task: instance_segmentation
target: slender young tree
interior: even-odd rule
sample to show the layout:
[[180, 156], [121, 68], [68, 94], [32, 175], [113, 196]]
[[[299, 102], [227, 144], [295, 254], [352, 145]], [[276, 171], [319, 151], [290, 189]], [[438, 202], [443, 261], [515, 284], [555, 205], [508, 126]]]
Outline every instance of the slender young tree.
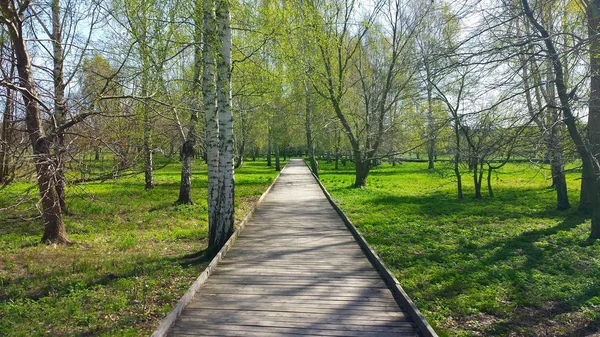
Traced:
[[202, 51], [201, 47], [202, 29], [202, 4], [201, 0], [194, 0], [194, 57], [192, 86], [191, 95], [191, 108], [190, 119], [187, 136], [183, 141], [181, 149], [181, 156], [182, 166], [179, 197], [175, 204], [193, 204], [191, 193], [191, 189], [192, 163], [196, 152], [197, 140], [198, 136], [197, 131], [199, 115], [199, 101], [201, 81], [200, 80], [200, 74], [202, 63]]

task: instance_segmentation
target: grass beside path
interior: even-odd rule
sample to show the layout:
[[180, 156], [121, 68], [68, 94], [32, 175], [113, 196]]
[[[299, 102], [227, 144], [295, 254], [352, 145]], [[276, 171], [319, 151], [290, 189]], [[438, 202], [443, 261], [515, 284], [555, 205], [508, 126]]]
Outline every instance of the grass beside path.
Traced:
[[555, 211], [555, 192], [550, 187], [549, 172], [526, 163], [507, 165], [493, 177], [496, 198], [473, 199], [472, 177], [464, 172], [465, 200], [456, 200], [456, 186], [450, 164], [440, 163], [435, 171], [427, 171], [427, 163], [406, 163], [393, 167], [387, 164], [373, 169], [363, 190], [349, 187], [354, 180], [354, 168], [350, 164], [335, 171], [333, 165], [320, 162], [320, 178], [335, 200], [376, 250], [429, 321], [441, 336], [600, 336], [600, 242], [590, 243], [586, 241], [591, 223], [575, 211], [579, 197], [580, 173], [568, 174], [569, 197], [575, 209], [564, 212]]
[[[65, 217], [68, 235], [77, 244], [67, 247], [38, 244], [44, 229], [40, 219], [28, 220], [39, 215], [35, 210], [35, 188], [30, 194], [32, 200], [24, 201], [19, 207], [0, 213], [0, 336], [148, 336], [201, 272], [209, 261], [201, 252], [206, 248], [207, 225], [206, 184], [206, 166], [199, 161], [194, 164], [192, 188], [195, 206], [173, 206], [179, 191], [180, 166], [175, 162], [155, 172], [155, 190], [144, 191], [143, 174], [112, 181], [82, 184], [69, 187], [67, 200], [71, 214]], [[248, 162], [236, 172], [236, 220], [240, 221], [277, 175], [273, 167], [267, 169], [265, 161]], [[15, 197], [30, 188], [31, 183], [17, 182], [0, 191], [0, 209], [13, 205]]]

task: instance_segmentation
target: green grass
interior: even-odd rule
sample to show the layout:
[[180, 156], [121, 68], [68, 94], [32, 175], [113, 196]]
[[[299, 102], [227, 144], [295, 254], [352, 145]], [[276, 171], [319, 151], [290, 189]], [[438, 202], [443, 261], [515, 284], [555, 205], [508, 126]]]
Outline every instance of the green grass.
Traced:
[[[206, 247], [207, 226], [206, 183], [206, 166], [199, 161], [194, 164], [192, 187], [194, 206], [173, 206], [179, 191], [180, 166], [175, 163], [155, 172], [155, 190], [144, 191], [143, 175], [131, 176], [117, 180], [82, 184], [69, 187], [67, 197], [70, 213], [65, 219], [68, 235], [76, 244], [69, 247], [39, 244], [43, 227], [35, 204], [37, 192], [28, 182], [16, 182], [0, 190], [0, 210], [21, 201], [20, 205], [0, 212], [0, 323], [0, 336], [148, 336], [209, 262], [202, 252]], [[248, 162], [236, 172], [236, 219], [241, 220], [278, 173], [267, 167], [264, 161]], [[31, 188], [26, 198], [18, 197]]]
[[[456, 199], [456, 183], [449, 163], [439, 163], [435, 171], [427, 171], [427, 163], [405, 163], [395, 167], [385, 164], [372, 170], [365, 189], [350, 188], [354, 180], [354, 169], [350, 164], [335, 171], [332, 164], [320, 163], [320, 178], [335, 200], [372, 245], [441, 336], [588, 336], [600, 329], [600, 242], [587, 243], [590, 226], [589, 220], [579, 215], [574, 209], [565, 212], [555, 211], [555, 192], [551, 189], [547, 171], [525, 163], [508, 165], [494, 176], [495, 198], [475, 199], [471, 176], [466, 171], [463, 177], [465, 200]], [[571, 203], [576, 207], [579, 197], [580, 174], [572, 173], [567, 176]]]

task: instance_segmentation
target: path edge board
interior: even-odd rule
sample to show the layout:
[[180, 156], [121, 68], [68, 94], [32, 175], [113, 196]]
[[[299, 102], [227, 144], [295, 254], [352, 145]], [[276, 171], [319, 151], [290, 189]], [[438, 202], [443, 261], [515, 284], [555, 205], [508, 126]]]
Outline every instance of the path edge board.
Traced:
[[[356, 227], [333, 200], [333, 199], [318, 177], [311, 171], [312, 175], [319, 185], [322, 191], [331, 205], [342, 219], [345, 224], [371, 263], [382, 277], [392, 293], [394, 298], [399, 306], [403, 309], [407, 311], [412, 318], [419, 329], [420, 334], [424, 337], [438, 337], [437, 333], [430, 325], [409, 296], [401, 286], [399, 282], [383, 262]], [[306, 166], [310, 169], [310, 167], [303, 161]]]
[[285, 168], [284, 166], [272, 183], [255, 203], [245, 218], [236, 225], [234, 232], [228, 240], [211, 261], [202, 273], [198, 277], [176, 304], [174, 308], [162, 319], [160, 324], [152, 334], [151, 337], [166, 337], [172, 326], [179, 317], [184, 309], [193, 299], [196, 293], [202, 288], [214, 271], [219, 263], [231, 248], [253, 215], [256, 209], [261, 205], [265, 198], [277, 181]]

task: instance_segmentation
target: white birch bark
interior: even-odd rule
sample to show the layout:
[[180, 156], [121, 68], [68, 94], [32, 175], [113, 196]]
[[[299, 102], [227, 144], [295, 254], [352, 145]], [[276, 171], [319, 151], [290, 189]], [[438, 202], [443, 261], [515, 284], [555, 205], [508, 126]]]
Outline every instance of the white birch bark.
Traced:
[[219, 238], [223, 236], [222, 229], [218, 227], [219, 209], [219, 131], [218, 114], [216, 102], [216, 91], [215, 74], [216, 62], [215, 55], [216, 33], [215, 0], [204, 0], [203, 16], [204, 22], [204, 43], [202, 52], [203, 62], [202, 88], [206, 127], [205, 137], [206, 151], [208, 170], [208, 214], [209, 236], [209, 249], [218, 249]]
[[223, 236], [217, 239], [219, 246], [225, 243], [233, 230], [234, 218], [234, 168], [233, 145], [233, 124], [231, 82], [231, 68], [232, 40], [230, 24], [230, 11], [229, 0], [218, 0], [216, 15], [218, 24], [219, 35], [217, 73], [217, 94], [219, 122], [219, 147], [220, 151], [219, 164], [219, 179], [221, 191], [220, 208], [219, 227]]

